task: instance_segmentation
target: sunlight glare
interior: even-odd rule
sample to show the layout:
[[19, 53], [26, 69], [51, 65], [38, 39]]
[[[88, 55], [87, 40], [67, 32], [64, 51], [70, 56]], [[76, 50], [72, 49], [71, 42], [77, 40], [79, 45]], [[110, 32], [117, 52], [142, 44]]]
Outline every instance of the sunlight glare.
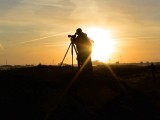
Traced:
[[92, 60], [99, 60], [101, 62], [106, 62], [108, 58], [109, 59], [110, 58], [112, 53], [114, 52], [115, 48], [116, 42], [111, 36], [111, 32], [108, 30], [103, 29], [95, 27], [91, 27], [93, 28], [88, 28], [86, 31], [87, 34], [94, 42], [92, 50]]

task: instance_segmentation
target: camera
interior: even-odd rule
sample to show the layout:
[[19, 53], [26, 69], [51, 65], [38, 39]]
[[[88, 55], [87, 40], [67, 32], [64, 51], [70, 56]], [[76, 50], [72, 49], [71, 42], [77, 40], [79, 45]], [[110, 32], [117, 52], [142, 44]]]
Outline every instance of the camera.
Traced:
[[75, 35], [68, 35], [69, 39], [70, 37], [71, 42], [75, 42], [74, 41], [76, 37], [76, 33]]
[[68, 35], [69, 38], [75, 38], [75, 35]]

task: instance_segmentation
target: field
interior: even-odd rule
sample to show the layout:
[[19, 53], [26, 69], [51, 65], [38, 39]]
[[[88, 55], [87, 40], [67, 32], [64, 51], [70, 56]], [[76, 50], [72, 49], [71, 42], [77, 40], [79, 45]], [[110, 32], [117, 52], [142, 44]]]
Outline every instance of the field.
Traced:
[[129, 65], [108, 65], [94, 66], [93, 74], [86, 73], [82, 73], [77, 76], [77, 71], [72, 72], [71, 67], [67, 66], [60, 69], [56, 66], [40, 66], [21, 68], [14, 69], [8, 70], [1, 70], [0, 73], [1, 80], [0, 81], [0, 86], [1, 98], [0, 96], [1, 105], [0, 110], [1, 108], [1, 120], [11, 120], [9, 119], [18, 120], [64, 120], [68, 119], [73, 120], [115, 120], [119, 119], [128, 120], [147, 120], [145, 119], [154, 120], [160, 120], [160, 67], [158, 64], [156, 67], [156, 74], [153, 78], [151, 71], [148, 66]]

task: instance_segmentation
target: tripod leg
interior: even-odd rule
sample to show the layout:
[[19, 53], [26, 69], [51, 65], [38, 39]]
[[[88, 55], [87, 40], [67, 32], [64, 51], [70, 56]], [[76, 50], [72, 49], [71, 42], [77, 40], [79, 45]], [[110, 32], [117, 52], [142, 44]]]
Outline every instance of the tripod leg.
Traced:
[[72, 42], [72, 47], [71, 45], [72, 49], [71, 51], [72, 57], [72, 73], [73, 71], [73, 48], [74, 44]]
[[78, 52], [75, 46], [76, 45], [73, 45], [75, 52], [77, 56], [77, 60], [78, 68], [79, 70], [81, 65], [80, 64], [79, 58], [78, 60], [79, 55], [78, 57]]
[[73, 46], [75, 50], [77, 56], [78, 52], [74, 44]]
[[61, 67], [67, 54], [71, 45], [71, 43], [68, 48], [62, 61], [60, 65], [60, 67]]

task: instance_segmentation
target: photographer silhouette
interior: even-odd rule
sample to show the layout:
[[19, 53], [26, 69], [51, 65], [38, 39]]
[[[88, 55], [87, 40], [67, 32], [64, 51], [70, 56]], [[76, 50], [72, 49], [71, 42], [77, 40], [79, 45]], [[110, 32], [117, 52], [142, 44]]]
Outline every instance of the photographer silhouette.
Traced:
[[76, 45], [77, 51], [77, 58], [79, 70], [83, 65], [83, 70], [89, 71], [93, 71], [92, 66], [91, 57], [92, 49], [92, 45], [93, 41], [88, 37], [86, 33], [82, 32], [82, 29], [80, 28], [79, 27], [76, 31], [75, 35], [73, 36], [73, 40], [72, 42]]
[[72, 59], [72, 72], [73, 70], [73, 51], [74, 49], [77, 56], [78, 66], [78, 68], [84, 71], [91, 72], [93, 71], [91, 59], [92, 47], [92, 45], [93, 41], [88, 37], [86, 33], [83, 33], [81, 28], [79, 28], [75, 31], [77, 32], [73, 35], [68, 35], [69, 39], [70, 37], [71, 42], [68, 48], [62, 61], [60, 66], [62, 66], [64, 60], [68, 52], [70, 47], [71, 47]]

